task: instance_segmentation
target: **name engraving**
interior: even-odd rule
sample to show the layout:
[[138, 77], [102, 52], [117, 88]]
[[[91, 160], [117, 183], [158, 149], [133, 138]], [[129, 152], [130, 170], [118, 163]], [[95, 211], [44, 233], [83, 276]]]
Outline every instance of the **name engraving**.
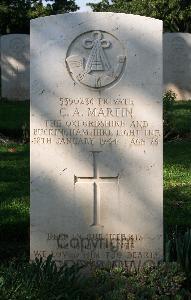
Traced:
[[60, 97], [58, 101], [59, 105], [58, 114], [61, 119], [51, 120], [45, 120], [45, 124], [44, 128], [34, 128], [32, 132], [33, 136], [32, 143], [38, 145], [55, 145], [95, 145], [99, 146], [112, 145], [119, 145], [124, 142], [132, 147], [157, 146], [161, 139], [161, 133], [159, 129], [155, 128], [146, 120], [136, 120], [136, 112], [137, 108], [132, 99], [124, 98], [75, 98]]

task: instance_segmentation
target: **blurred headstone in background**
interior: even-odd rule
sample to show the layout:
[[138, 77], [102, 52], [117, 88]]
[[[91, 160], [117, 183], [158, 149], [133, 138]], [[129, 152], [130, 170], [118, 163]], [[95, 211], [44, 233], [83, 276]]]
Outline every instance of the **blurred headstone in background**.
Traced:
[[29, 99], [30, 89], [30, 40], [29, 35], [25, 34], [10, 34], [1, 36], [1, 97], [10, 100], [24, 100]]
[[164, 90], [171, 90], [176, 93], [178, 100], [187, 100], [191, 99], [191, 33], [165, 33], [163, 37], [163, 47], [164, 51], [163, 55], [164, 59]]

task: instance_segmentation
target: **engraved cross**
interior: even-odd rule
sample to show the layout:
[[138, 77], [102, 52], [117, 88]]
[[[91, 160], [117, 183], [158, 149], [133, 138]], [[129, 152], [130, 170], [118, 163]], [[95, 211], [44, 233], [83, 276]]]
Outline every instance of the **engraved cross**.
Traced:
[[74, 184], [79, 183], [92, 183], [93, 185], [93, 222], [91, 226], [101, 226], [100, 221], [100, 183], [106, 183], [119, 182], [119, 173], [117, 176], [111, 177], [104, 177], [99, 175], [99, 171], [96, 158], [101, 151], [91, 151], [91, 152], [93, 156], [93, 177], [83, 177], [74, 175]]

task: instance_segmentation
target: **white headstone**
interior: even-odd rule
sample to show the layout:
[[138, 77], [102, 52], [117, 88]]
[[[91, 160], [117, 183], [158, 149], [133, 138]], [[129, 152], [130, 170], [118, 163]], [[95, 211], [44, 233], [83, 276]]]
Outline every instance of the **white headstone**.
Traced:
[[8, 99], [13, 100], [24, 100], [29, 99], [30, 81], [29, 67], [30, 65], [30, 46], [29, 44], [30, 40], [29, 35], [25, 34], [10, 34], [8, 35], [1, 36], [1, 96]]
[[164, 43], [163, 41], [164, 47], [164, 86], [165, 90], [172, 90], [177, 94], [177, 99], [182, 100], [187, 100], [191, 99], [191, 33], [165, 33], [164, 36]]
[[38, 256], [47, 257], [51, 252], [56, 261], [72, 263], [92, 260], [98, 265], [123, 266], [129, 269], [138, 269], [146, 263], [157, 263], [163, 256], [162, 163], [162, 22], [155, 19], [132, 15], [107, 13], [79, 13], [53, 16], [36, 19], [31, 22], [31, 260]]

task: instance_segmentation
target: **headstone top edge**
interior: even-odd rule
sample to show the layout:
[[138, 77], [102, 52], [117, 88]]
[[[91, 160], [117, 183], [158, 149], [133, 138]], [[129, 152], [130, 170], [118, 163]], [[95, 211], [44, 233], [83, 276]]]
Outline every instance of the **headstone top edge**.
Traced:
[[55, 19], [62, 16], [66, 18], [72, 18], [76, 15], [77, 16], [86, 16], [105, 15], [103, 16], [107, 15], [109, 16], [115, 15], [115, 16], [119, 15], [122, 17], [127, 17], [127, 16], [131, 18], [138, 18], [144, 20], [142, 19], [149, 20], [155, 22], [161, 23], [162, 25], [163, 21], [162, 20], [150, 17], [143, 16], [136, 14], [117, 13], [112, 12], [70, 12], [72, 13], [68, 13], [53, 15], [42, 17], [37, 18], [30, 20], [30, 25], [36, 24], [37, 23], [42, 21], [40, 20], [51, 19]]
[[0, 36], [0, 39], [4, 39], [10, 37], [14, 38], [17, 37], [30, 37], [30, 34], [15, 33], [13, 34], [8, 34]]
[[186, 35], [191, 36], [191, 33], [187, 32], [164, 32], [164, 36], [169, 36], [167, 35], [171, 36], [175, 35], [174, 36], [176, 35], [177, 37], [178, 35], [181, 36], [185, 35], [184, 36]]

